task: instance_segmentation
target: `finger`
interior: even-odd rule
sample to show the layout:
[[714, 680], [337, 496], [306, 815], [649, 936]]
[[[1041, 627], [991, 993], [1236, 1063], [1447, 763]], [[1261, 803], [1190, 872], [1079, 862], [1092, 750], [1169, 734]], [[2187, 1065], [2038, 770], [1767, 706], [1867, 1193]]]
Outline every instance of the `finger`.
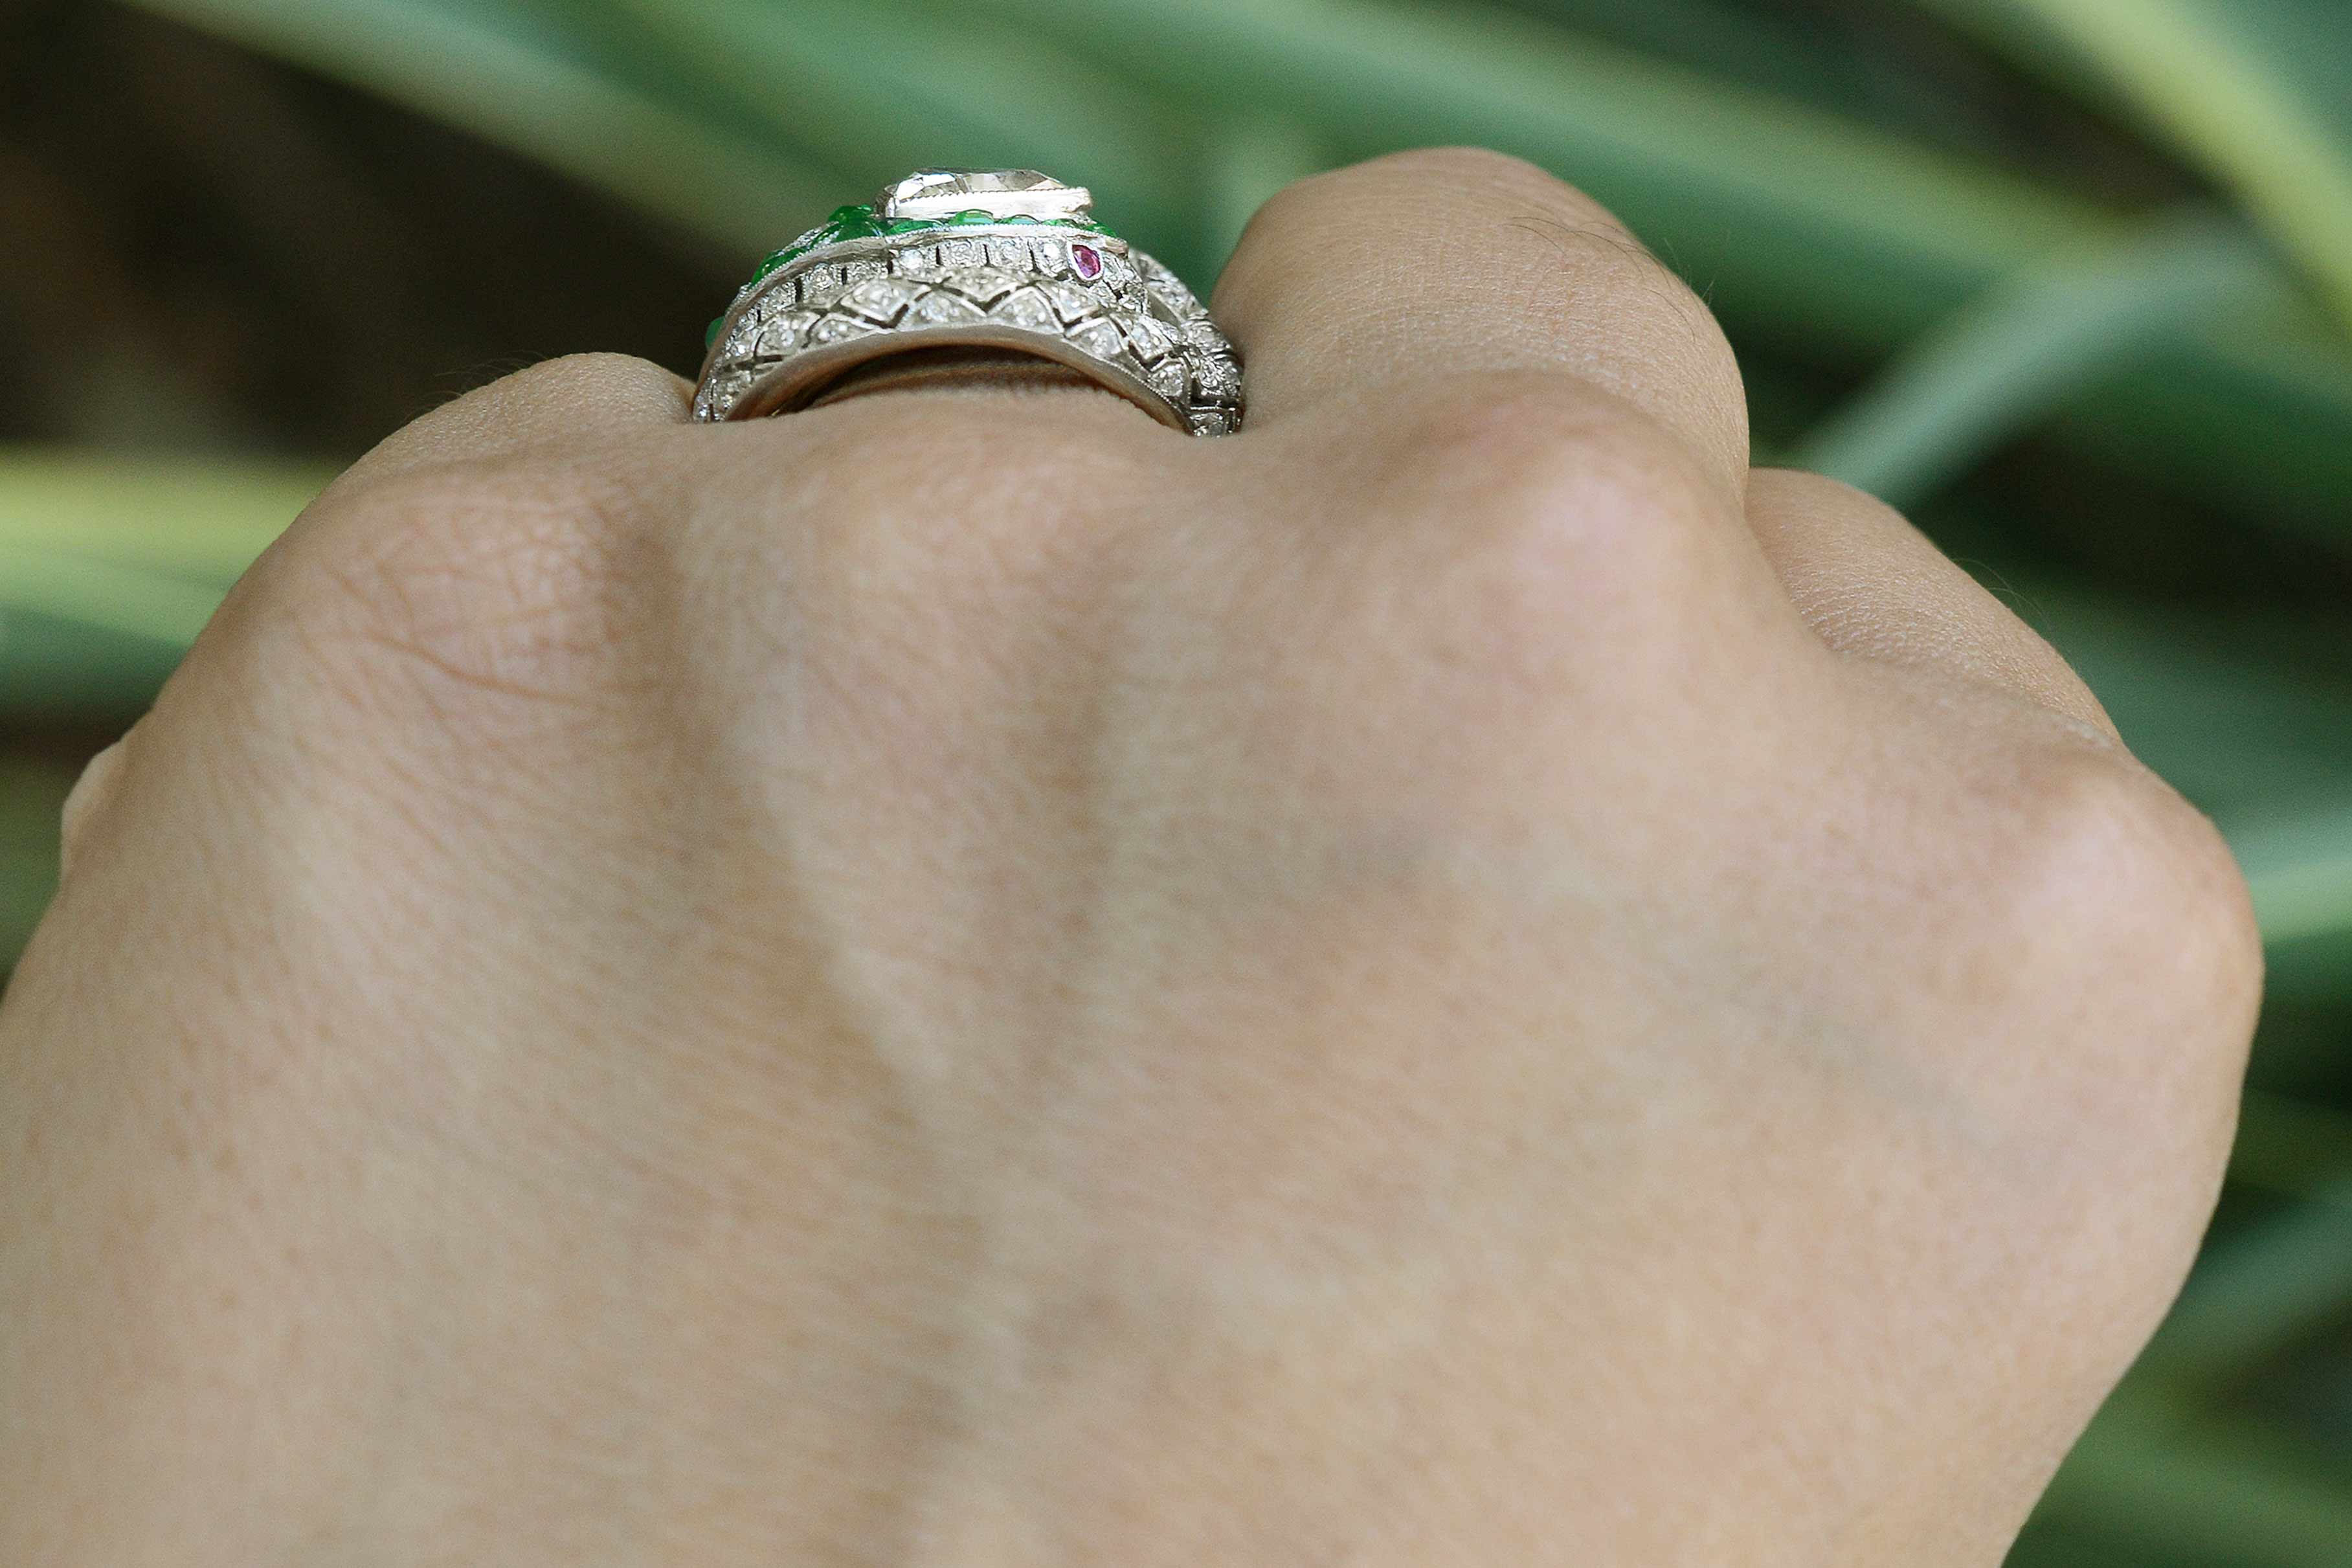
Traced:
[[[597, 661], [565, 650], [604, 644], [579, 626], [612, 607], [622, 563], [652, 521], [641, 500], [658, 477], [691, 471], [682, 450], [691, 412], [691, 385], [659, 365], [619, 354], [579, 354], [544, 362], [454, 400], [390, 437], [331, 484], [247, 570], [192, 647], [174, 682], [201, 684], [217, 672], [247, 668], [278, 628], [363, 598], [373, 638], [490, 686], [514, 685], [516, 669], [577, 679]], [[156, 711], [176, 710], [174, 686], [166, 685]]]
[[1587, 380], [1635, 405], [1677, 434], [1737, 492], [1745, 482], [1749, 446], [1744, 390], [1731, 349], [1706, 305], [1599, 204], [1533, 164], [1479, 149], [1448, 148], [1396, 154], [1298, 182], [1275, 196], [1253, 218], [1214, 292], [1213, 313], [1240, 346], [1248, 371], [1248, 428], [1259, 428], [1332, 400], [1410, 398], [1413, 384], [1450, 373], [1549, 368]]
[[[622, 452], [631, 442], [686, 428], [691, 418], [692, 384], [653, 363], [613, 353], [582, 353], [545, 361], [452, 400], [387, 437], [329, 486], [246, 574], [258, 579], [295, 551], [336, 557], [372, 550], [383, 520], [364, 508], [347, 505], [356, 493], [425, 473], [536, 454], [575, 465], [616, 459], [625, 468], [639, 460]], [[469, 523], [465, 539], [446, 541], [447, 551], [477, 560], [497, 559], [500, 542], [475, 536]]]
[[1751, 475], [1747, 502], [1749, 525], [1806, 623], [1835, 651], [1893, 665], [1931, 668], [2005, 689], [2118, 739], [2114, 725], [2092, 692], [2051, 646], [1894, 510], [1863, 491], [1815, 474], [1763, 468]]
[[502, 457], [544, 447], [565, 447], [592, 451], [613, 440], [689, 422], [693, 388], [683, 377], [648, 362], [616, 353], [583, 353], [546, 361], [455, 399], [386, 438], [336, 482], [343, 489], [429, 468]]

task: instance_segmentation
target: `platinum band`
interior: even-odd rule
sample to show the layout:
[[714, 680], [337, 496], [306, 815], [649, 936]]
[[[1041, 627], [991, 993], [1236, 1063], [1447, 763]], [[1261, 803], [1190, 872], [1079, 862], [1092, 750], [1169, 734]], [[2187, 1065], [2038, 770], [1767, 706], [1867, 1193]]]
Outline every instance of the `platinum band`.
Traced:
[[1130, 401], [1165, 425], [1198, 436], [1223, 436], [1239, 429], [1244, 412], [1242, 368], [1234, 349], [1190, 289], [1156, 260], [1107, 232], [1042, 223], [975, 223], [964, 218], [817, 246], [743, 289], [719, 322], [696, 393], [695, 417], [709, 422], [756, 417], [802, 408], [845, 372], [878, 358], [915, 349], [969, 346], [1011, 351], [1064, 364]]

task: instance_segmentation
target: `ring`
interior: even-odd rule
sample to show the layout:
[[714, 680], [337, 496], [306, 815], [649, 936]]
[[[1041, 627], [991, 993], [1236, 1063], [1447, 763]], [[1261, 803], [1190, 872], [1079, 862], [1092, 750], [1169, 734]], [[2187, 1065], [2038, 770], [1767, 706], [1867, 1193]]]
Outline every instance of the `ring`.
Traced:
[[1207, 437], [1237, 432], [1244, 416], [1243, 370], [1234, 348], [1177, 276], [1092, 218], [1090, 193], [1033, 171], [922, 170], [882, 191], [872, 204], [843, 206], [827, 222], [770, 256], [711, 328], [693, 413], [705, 422], [759, 417], [804, 409], [849, 371], [888, 355], [937, 349], [1003, 351], [1057, 363], [1124, 397], [1168, 426]]

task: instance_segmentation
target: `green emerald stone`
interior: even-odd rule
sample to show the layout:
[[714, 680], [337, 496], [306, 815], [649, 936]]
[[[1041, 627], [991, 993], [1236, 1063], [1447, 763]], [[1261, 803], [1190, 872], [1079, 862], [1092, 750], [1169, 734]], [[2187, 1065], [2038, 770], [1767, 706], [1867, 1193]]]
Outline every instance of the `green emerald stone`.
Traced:
[[711, 320], [706, 333], [706, 353], [716, 345], [725, 322], [724, 315]]
[[[1025, 215], [999, 216], [985, 209], [967, 209], [946, 216], [880, 220], [871, 204], [850, 204], [835, 209], [822, 225], [793, 243], [763, 258], [751, 281], [756, 285], [808, 253], [838, 243], [952, 226], [1041, 226], [1076, 230], [1113, 237], [1113, 231], [1087, 214], [1047, 218]], [[715, 342], [721, 321], [715, 321], [706, 343]]]

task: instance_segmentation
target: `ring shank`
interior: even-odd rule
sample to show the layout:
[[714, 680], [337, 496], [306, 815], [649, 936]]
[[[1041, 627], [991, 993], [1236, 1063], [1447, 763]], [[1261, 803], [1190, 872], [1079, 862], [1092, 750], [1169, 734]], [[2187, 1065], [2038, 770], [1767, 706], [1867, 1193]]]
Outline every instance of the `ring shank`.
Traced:
[[1161, 424], [1181, 432], [1190, 431], [1185, 414], [1139, 377], [1079, 350], [1065, 337], [992, 322], [904, 331], [877, 331], [803, 352], [768, 369], [745, 390], [729, 416], [739, 420], [789, 413], [805, 408], [845, 376], [872, 363], [919, 354], [988, 352], [1011, 360], [1044, 362], [1130, 402]]
[[809, 409], [873, 393], [940, 389], [964, 386], [1013, 386], [1082, 390], [1118, 395], [1097, 381], [1070, 367], [1037, 356], [1003, 349], [936, 347], [913, 349], [855, 367], [806, 397], [800, 406]]

